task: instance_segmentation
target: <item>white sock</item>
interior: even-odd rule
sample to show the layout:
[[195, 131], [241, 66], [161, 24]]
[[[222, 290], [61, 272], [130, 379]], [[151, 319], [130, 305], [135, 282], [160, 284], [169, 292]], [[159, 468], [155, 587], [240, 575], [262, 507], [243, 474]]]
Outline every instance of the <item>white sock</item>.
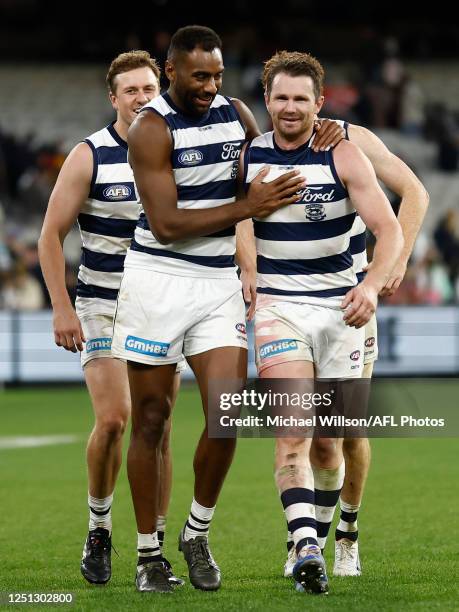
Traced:
[[339, 467], [334, 469], [326, 469], [318, 468], [313, 466], [315, 494], [315, 512], [317, 524], [317, 538], [320, 549], [324, 549], [340, 493], [344, 482], [345, 470], [345, 464], [343, 460]]
[[162, 549], [164, 542], [165, 533], [166, 525], [166, 516], [162, 515], [158, 515], [156, 524], [159, 544], [161, 548]]
[[107, 529], [111, 533], [112, 528], [111, 511], [111, 507], [113, 500], [113, 493], [109, 496], [105, 498], [98, 498], [92, 497], [88, 492], [89, 518], [89, 531], [99, 528]]
[[358, 531], [357, 518], [360, 505], [354, 505], [346, 503], [340, 497], [340, 507], [341, 511], [340, 515], [340, 519], [335, 532], [335, 539], [338, 540], [344, 538], [348, 539], [354, 542], [358, 540]]
[[280, 497], [288, 525], [288, 529], [292, 536], [296, 552], [299, 556], [304, 553], [304, 549], [311, 545], [318, 546], [317, 538], [314, 499], [312, 472], [309, 477], [305, 480], [305, 487], [294, 487], [287, 489], [281, 493]]
[[193, 497], [193, 500], [190, 513], [187, 520], [184, 532], [184, 537], [185, 541], [201, 536], [208, 537], [209, 527], [216, 507], [208, 508], [200, 505]]
[[156, 530], [154, 533], [148, 534], [144, 534], [138, 533], [137, 536], [138, 565], [139, 565], [154, 561], [161, 561], [162, 558]]

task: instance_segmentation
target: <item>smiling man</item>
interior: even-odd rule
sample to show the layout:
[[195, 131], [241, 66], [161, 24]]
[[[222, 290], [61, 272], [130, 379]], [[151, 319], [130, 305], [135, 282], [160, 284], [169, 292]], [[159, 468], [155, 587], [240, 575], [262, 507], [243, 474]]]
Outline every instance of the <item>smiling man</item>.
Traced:
[[215, 378], [236, 382], [237, 389], [243, 386], [247, 372], [247, 337], [245, 331], [245, 309], [235, 263], [235, 224], [254, 215], [262, 217], [296, 200], [296, 192], [305, 183], [293, 171], [268, 184], [261, 182], [265, 172], [255, 179], [247, 198], [236, 202], [236, 183], [239, 155], [245, 139], [255, 137], [259, 132], [252, 114], [242, 102], [219, 95], [224, 69], [220, 38], [213, 30], [202, 26], [186, 26], [172, 36], [166, 64], [166, 74], [170, 83], [168, 91], [146, 105], [128, 132], [129, 153], [143, 209], [127, 256], [116, 316], [112, 349], [117, 356], [127, 360], [132, 402], [132, 432], [128, 458], [128, 472], [137, 523], [139, 553], [136, 583], [138, 591], [171, 591], [159, 558], [156, 522], [153, 518], [158, 501], [157, 454], [170, 413], [174, 371], [182, 353], [186, 356], [199, 384], [206, 423], [194, 456], [195, 485], [190, 512], [179, 537], [179, 545], [188, 564], [191, 584], [202, 590], [217, 590], [221, 585], [220, 571], [209, 550], [208, 535], [220, 491], [234, 455], [236, 439], [209, 439], [207, 425], [209, 380]]
[[[263, 378], [296, 378], [308, 381], [312, 392], [313, 378], [340, 379], [360, 377], [364, 350], [364, 327], [376, 309], [377, 297], [389, 277], [403, 244], [401, 229], [367, 159], [359, 149], [348, 141], [342, 141], [332, 150], [314, 152], [313, 122], [323, 103], [323, 68], [315, 58], [306, 53], [280, 52], [267, 61], [263, 74], [266, 104], [273, 123], [273, 131], [254, 139], [243, 153], [246, 189], [263, 165], [272, 164], [272, 170], [265, 180], [271, 180], [285, 172], [298, 168], [308, 184], [295, 203], [255, 222], [258, 297], [255, 318], [256, 355], [259, 375]], [[311, 438], [281, 438], [276, 439], [275, 478], [295, 548], [296, 560], [293, 572], [298, 587], [313, 593], [328, 593], [328, 579], [318, 541], [314, 501], [314, 476], [309, 457]], [[349, 241], [357, 211], [377, 239], [372, 267], [363, 281], [358, 285]]]
[[[89, 136], [72, 150], [62, 168], [50, 199], [39, 243], [40, 261], [52, 302], [54, 314], [53, 324], [56, 344], [72, 352], [80, 351], [82, 364], [95, 415], [95, 425], [87, 445], [89, 525], [81, 566], [82, 575], [91, 583], [106, 583], [111, 577], [111, 508], [115, 484], [121, 462], [122, 436], [130, 413], [131, 403], [125, 362], [114, 358], [111, 348], [114, 313], [126, 251], [132, 238], [138, 217], [138, 203], [132, 170], [127, 161], [127, 130], [142, 107], [159, 94], [159, 67], [146, 51], [133, 51], [119, 55], [111, 64], [106, 79], [111, 103], [116, 112], [116, 120], [105, 128]], [[62, 245], [67, 234], [77, 219], [79, 224], [83, 246], [78, 278], [76, 312], [72, 306], [65, 286], [65, 263]], [[163, 439], [161, 459], [161, 497], [159, 509], [163, 526], [169, 501], [172, 474], [169, 446], [169, 422]], [[163, 559], [170, 584], [184, 583], [171, 574], [169, 564]], [[175, 376], [174, 397], [180, 380]]]

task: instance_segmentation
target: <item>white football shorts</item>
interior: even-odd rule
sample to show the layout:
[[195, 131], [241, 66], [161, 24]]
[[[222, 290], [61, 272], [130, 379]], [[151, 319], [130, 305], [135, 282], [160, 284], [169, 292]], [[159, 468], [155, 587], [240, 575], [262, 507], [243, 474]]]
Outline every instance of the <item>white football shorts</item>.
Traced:
[[378, 356], [377, 329], [377, 325], [376, 314], [373, 315], [366, 325], [365, 328], [364, 355], [364, 365], [373, 362], [377, 360]]
[[311, 361], [315, 367], [315, 377], [340, 379], [361, 377], [363, 366], [364, 328], [358, 329], [345, 325], [342, 310], [309, 304], [279, 301], [279, 302], [258, 308], [255, 315], [256, 362], [259, 373], [271, 366], [291, 361]]
[[[83, 347], [83, 351], [80, 354], [82, 368], [90, 361], [97, 358], [115, 358], [111, 349], [112, 343], [114, 319], [116, 307], [116, 301], [97, 298], [85, 298], [77, 297], [75, 304], [76, 312], [80, 320], [86, 340]], [[177, 374], [186, 368], [186, 362], [182, 355], [177, 365]]]
[[190, 356], [220, 347], [235, 346], [247, 349], [247, 336], [245, 322], [245, 306], [242, 296], [241, 283], [237, 278], [229, 279], [199, 278], [166, 274], [151, 270], [132, 268], [125, 268], [118, 299], [112, 347], [113, 355], [126, 360], [153, 365], [177, 363], [183, 355]]

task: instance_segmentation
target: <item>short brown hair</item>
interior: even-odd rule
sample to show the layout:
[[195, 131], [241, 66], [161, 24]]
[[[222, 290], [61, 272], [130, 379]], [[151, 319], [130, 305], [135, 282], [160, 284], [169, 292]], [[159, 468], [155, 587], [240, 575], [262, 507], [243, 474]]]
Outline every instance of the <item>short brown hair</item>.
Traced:
[[322, 96], [324, 75], [324, 70], [322, 66], [316, 58], [307, 53], [295, 52], [279, 51], [265, 63], [262, 78], [262, 83], [266, 93], [269, 97], [271, 91], [272, 83], [275, 76], [280, 73], [285, 73], [291, 76], [310, 76], [313, 82], [316, 99]]
[[160, 69], [155, 59], [151, 57], [147, 51], [141, 50], [135, 50], [119, 54], [112, 62], [106, 76], [106, 82], [110, 92], [115, 93], [116, 89], [114, 80], [117, 75], [126, 72], [139, 68], [146, 67], [151, 68], [151, 69], [159, 81], [160, 77]]

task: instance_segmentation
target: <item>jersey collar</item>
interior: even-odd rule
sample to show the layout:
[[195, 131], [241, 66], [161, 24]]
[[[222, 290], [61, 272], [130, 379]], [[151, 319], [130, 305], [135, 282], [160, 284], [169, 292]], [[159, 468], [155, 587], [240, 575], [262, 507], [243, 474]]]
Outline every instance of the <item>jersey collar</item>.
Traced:
[[117, 143], [122, 147], [126, 149], [128, 149], [128, 145], [126, 141], [119, 136], [114, 127], [115, 120], [112, 123], [107, 126], [107, 129], [110, 134]]

